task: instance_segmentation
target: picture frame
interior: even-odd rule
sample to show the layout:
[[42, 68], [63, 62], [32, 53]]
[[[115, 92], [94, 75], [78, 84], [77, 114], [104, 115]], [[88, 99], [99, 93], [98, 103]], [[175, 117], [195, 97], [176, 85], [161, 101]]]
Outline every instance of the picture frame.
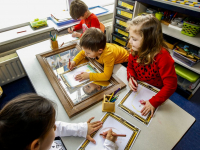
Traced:
[[[120, 116], [114, 113], [107, 113], [101, 118], [101, 122], [103, 122], [103, 127], [91, 134], [91, 137], [99, 144], [94, 144], [92, 143], [87, 139], [84, 140], [81, 144], [77, 150], [81, 150], [96, 149], [103, 149], [103, 144], [105, 139], [99, 135], [101, 133], [109, 130], [110, 129], [117, 134], [124, 134], [127, 136], [123, 137], [118, 137], [116, 143], [119, 147], [119, 149], [130, 150], [137, 138], [141, 130], [136, 126], [130, 123], [126, 120], [124, 119]], [[104, 125], [105, 123], [105, 127]]]
[[[60, 48], [56, 50], [52, 50], [39, 54], [35, 55], [38, 60], [43, 70], [51, 84], [54, 90], [63, 106], [69, 117], [70, 118], [78, 114], [86, 109], [103, 100], [104, 93], [109, 94], [110, 94], [120, 88], [121, 89], [125, 88], [126, 84], [120, 80], [117, 76], [113, 75], [112, 76], [109, 81], [111, 84], [109, 87], [102, 90], [78, 103], [75, 104], [71, 99], [70, 97], [63, 86], [58, 78], [59, 73], [57, 71], [57, 76], [55, 73], [55, 69], [51, 67], [49, 63], [46, 58], [69, 51], [76, 48], [80, 51], [81, 50], [80, 46], [73, 43], [70, 45], [69, 43], [67, 46]], [[103, 66], [96, 61], [92, 59], [88, 58], [88, 61], [92, 64], [101, 72], [103, 72]]]
[[[147, 98], [146, 100], [151, 98], [153, 96], [157, 94], [159, 90], [157, 88], [150, 86], [150, 85], [140, 81], [138, 81], [138, 87], [137, 92], [132, 92], [134, 91], [130, 90], [128, 92], [120, 102], [119, 101], [118, 107], [125, 112], [136, 119], [142, 123], [147, 126], [149, 125], [152, 119], [151, 114], [149, 113], [145, 116], [141, 116], [140, 110], [138, 110], [143, 108], [136, 107], [134, 104], [138, 103], [141, 107], [140, 100], [141, 100], [140, 98]], [[138, 98], [140, 99], [136, 100], [137, 102], [133, 104], [133, 101]], [[155, 114], [158, 108], [156, 108], [154, 112], [154, 114]], [[128, 97], [132, 95], [134, 97], [130, 98]], [[139, 88], [142, 87], [143, 89]], [[127, 102], [128, 101], [130, 102]]]

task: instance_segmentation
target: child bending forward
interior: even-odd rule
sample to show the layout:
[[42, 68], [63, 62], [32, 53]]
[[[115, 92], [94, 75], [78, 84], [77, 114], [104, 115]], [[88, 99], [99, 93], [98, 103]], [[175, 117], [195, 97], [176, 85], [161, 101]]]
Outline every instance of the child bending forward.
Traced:
[[[132, 51], [128, 58], [127, 75], [127, 80], [128, 78], [130, 88], [134, 91], [137, 91], [137, 80], [143, 81], [156, 87], [160, 89], [158, 93], [147, 101], [143, 101], [144, 106], [142, 110], [141, 109], [141, 114], [145, 116], [150, 112], [152, 117], [155, 109], [170, 97], [175, 91], [177, 87], [177, 78], [174, 65], [174, 61], [171, 56], [167, 49], [167, 47], [164, 43], [162, 29], [161, 24], [154, 16], [150, 15], [140, 16], [136, 17], [130, 21], [127, 22], [128, 26], [127, 28], [129, 31], [130, 39], [130, 43], [132, 47], [131, 50]], [[132, 83], [131, 78], [133, 79], [134, 84]]]
[[95, 28], [90, 28], [86, 30], [86, 31], [83, 35], [80, 40], [80, 45], [83, 50], [78, 53], [70, 64], [70, 67], [68, 63], [68, 67], [70, 70], [72, 69], [77, 65], [86, 57], [88, 57], [94, 59], [101, 64], [104, 65], [104, 72], [102, 73], [89, 73], [85, 72], [80, 74], [75, 77], [75, 79], [81, 81], [86, 79], [90, 79], [90, 81], [108, 81], [112, 75], [114, 64], [120, 64], [118, 63], [128, 62], [128, 60], [129, 52], [125, 49], [122, 47], [115, 44], [107, 43], [106, 42], [106, 37], [104, 33], [99, 29]]

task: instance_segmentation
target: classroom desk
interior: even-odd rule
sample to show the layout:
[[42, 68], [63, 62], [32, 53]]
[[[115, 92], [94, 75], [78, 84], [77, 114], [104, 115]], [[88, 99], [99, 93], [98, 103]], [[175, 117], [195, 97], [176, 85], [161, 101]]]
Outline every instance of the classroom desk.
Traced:
[[[116, 113], [141, 129], [141, 131], [132, 148], [136, 150], [169, 150], [173, 148], [176, 144], [182, 137], [194, 122], [196, 119], [189, 114], [170, 100], [167, 100], [164, 104], [160, 106], [148, 127], [144, 125], [132, 117], [125, 113], [116, 106]], [[57, 111], [56, 120], [72, 123], [84, 122], [88, 120], [89, 118], [94, 116], [96, 118], [93, 120], [99, 120], [105, 113], [101, 111], [102, 107], [101, 102], [91, 107], [70, 119], [65, 111], [56, 94], [38, 61], [35, 55], [46, 51], [50, 50], [50, 44], [49, 40], [48, 40], [17, 50], [17, 53], [32, 84], [37, 94], [44, 96], [54, 101], [57, 105]], [[68, 150], [75, 150], [83, 142], [84, 138], [76, 137], [64, 137], [63, 140]], [[126, 68], [119, 64], [114, 66], [114, 73], [122, 80], [127, 84], [126, 75]], [[121, 91], [118, 99], [116, 102], [117, 105], [118, 103], [129, 90], [128, 86]], [[66, 38], [68, 38], [72, 35], [66, 35]]]

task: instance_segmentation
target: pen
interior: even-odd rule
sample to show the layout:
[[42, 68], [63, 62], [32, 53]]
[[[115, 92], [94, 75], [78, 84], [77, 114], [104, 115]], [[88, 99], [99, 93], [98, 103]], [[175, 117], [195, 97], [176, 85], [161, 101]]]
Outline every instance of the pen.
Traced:
[[26, 30], [22, 31], [16, 33], [18, 34], [19, 33], [26, 32]]
[[[126, 134], [112, 134], [112, 136], [115, 136], [126, 137]], [[100, 133], [101, 136], [104, 136], [104, 134]], [[107, 135], [107, 134], [106, 133], [106, 135]]]

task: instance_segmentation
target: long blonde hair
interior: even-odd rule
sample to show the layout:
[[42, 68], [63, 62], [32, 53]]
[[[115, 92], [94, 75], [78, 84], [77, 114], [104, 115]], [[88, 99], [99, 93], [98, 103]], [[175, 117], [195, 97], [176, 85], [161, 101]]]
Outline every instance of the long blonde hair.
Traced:
[[147, 65], [153, 63], [154, 59], [155, 56], [161, 51], [162, 47], [166, 48], [167, 50], [167, 46], [164, 42], [161, 24], [157, 18], [156, 18], [152, 15], [147, 15], [143, 16], [138, 16], [127, 22], [128, 28], [127, 26], [127, 30], [129, 30], [131, 26], [135, 26], [139, 27], [135, 32], [139, 33], [142, 37], [142, 42], [140, 47], [138, 51], [137, 52], [133, 51], [131, 52], [133, 56], [138, 55], [137, 63], [144, 64], [142, 65]]

